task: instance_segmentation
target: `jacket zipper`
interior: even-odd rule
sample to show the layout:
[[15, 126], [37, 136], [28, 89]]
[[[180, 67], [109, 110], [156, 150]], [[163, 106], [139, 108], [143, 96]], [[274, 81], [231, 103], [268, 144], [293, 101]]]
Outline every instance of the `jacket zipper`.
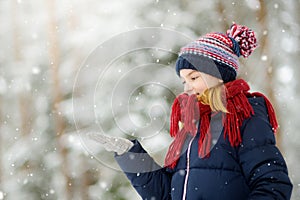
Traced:
[[194, 139], [194, 136], [189, 143], [187, 151], [187, 168], [186, 168], [187, 170], [185, 178], [184, 187], [182, 200], [185, 200], [186, 198], [187, 187], [189, 174], [190, 170], [190, 153], [191, 145]]

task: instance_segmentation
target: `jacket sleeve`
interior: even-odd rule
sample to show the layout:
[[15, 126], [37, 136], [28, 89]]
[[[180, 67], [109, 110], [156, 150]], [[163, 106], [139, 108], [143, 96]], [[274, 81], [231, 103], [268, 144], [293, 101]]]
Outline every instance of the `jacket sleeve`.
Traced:
[[142, 198], [150, 200], [150, 199], [171, 200], [170, 192], [171, 184], [171, 180], [172, 174], [164, 168], [160, 167], [149, 155], [143, 148], [137, 140], [133, 140], [134, 146], [127, 152], [119, 156], [115, 154], [115, 158], [119, 165], [130, 181], [132, 185]]
[[285, 200], [290, 199], [292, 190], [292, 185], [289, 178], [286, 164], [283, 157], [278, 149], [275, 145], [275, 139], [274, 134], [267, 118], [254, 116], [247, 121], [242, 130], [243, 143], [239, 146], [238, 154], [241, 166], [251, 192], [248, 199], [263, 200], [276, 199]]

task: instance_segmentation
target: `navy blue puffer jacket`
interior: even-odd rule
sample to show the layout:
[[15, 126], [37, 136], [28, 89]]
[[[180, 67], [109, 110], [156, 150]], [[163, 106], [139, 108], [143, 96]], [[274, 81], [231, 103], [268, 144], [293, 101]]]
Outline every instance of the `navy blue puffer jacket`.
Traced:
[[249, 98], [249, 101], [253, 108], [255, 113], [252, 117], [244, 121], [241, 128], [242, 140], [242, 144], [237, 147], [232, 147], [227, 138], [224, 139], [222, 128], [219, 123], [221, 115], [216, 115], [212, 120], [211, 124], [213, 141], [214, 145], [211, 150], [209, 157], [202, 159], [198, 157], [198, 140], [200, 132], [195, 138], [190, 137], [186, 140], [184, 149], [176, 167], [173, 169], [159, 167], [142, 147], [138, 141], [134, 140], [134, 145], [129, 152], [115, 158], [135, 189], [144, 200], [180, 200], [184, 199], [189, 200], [234, 200], [253, 199], [257, 200], [286, 199], [290, 199], [292, 189], [292, 185], [288, 176], [287, 167], [285, 162], [280, 152], [275, 145], [275, 140], [273, 132], [268, 119], [265, 103], [263, 98]]

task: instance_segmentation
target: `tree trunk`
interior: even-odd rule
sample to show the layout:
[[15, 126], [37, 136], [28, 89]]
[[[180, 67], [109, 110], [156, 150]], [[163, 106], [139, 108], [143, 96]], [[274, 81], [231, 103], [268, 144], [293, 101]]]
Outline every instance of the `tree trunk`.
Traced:
[[72, 198], [72, 186], [73, 188], [72, 180], [68, 173], [69, 168], [67, 159], [68, 155], [67, 149], [60, 143], [61, 137], [64, 132], [66, 125], [59, 109], [59, 105], [62, 100], [60, 85], [59, 74], [59, 45], [57, 33], [57, 23], [55, 17], [55, 8], [54, 1], [48, 0], [47, 3], [49, 10], [49, 50], [50, 66], [52, 73], [53, 88], [52, 89], [52, 110], [56, 135], [56, 143], [58, 151], [62, 158], [62, 162], [61, 169], [65, 179], [65, 183], [66, 199], [71, 200]]
[[[265, 83], [266, 83], [265, 87], [267, 92], [267, 96], [272, 103], [274, 107], [275, 111], [279, 110], [278, 109], [277, 102], [275, 96], [274, 91], [272, 86], [274, 85], [273, 75], [276, 69], [273, 66], [272, 62], [273, 58], [269, 58], [265, 61], [266, 73], [267, 74]], [[260, 8], [257, 13], [258, 23], [259, 21], [262, 30], [268, 30], [267, 23], [267, 14], [266, 2], [262, 0], [259, 0], [260, 4]], [[266, 34], [261, 36], [260, 40], [261, 54], [262, 56], [267, 55], [271, 55], [270, 50], [269, 52], [270, 47], [268, 41], [268, 35]], [[281, 149], [282, 145], [281, 138], [280, 129], [277, 130], [276, 138], [277, 146]], [[281, 118], [279, 116], [280, 112], [276, 112], [276, 115], [277, 113], [277, 118]]]
[[19, 106], [21, 118], [21, 129], [20, 131], [23, 136], [27, 136], [30, 134], [32, 126], [30, 125], [32, 125], [31, 121], [32, 122], [33, 113], [31, 111], [31, 104], [32, 100], [29, 95], [28, 96], [25, 92], [21, 92], [21, 93], [19, 96]]
[[221, 21], [221, 25], [222, 31], [219, 32], [225, 32], [228, 28], [229, 30], [230, 24], [228, 22], [227, 17], [224, 11], [225, 9], [225, 8], [221, 0], [219, 0], [218, 2], [217, 0], [217, 4], [216, 6], [217, 12], [218, 12], [221, 19], [222, 19]]
[[[81, 167], [80, 171], [81, 176], [77, 184], [75, 184], [77, 189], [73, 188], [77, 191], [80, 191], [80, 195], [82, 200], [88, 200], [90, 199], [88, 189], [91, 181], [89, 181], [89, 177], [88, 168], [86, 168], [86, 157], [81, 155], [77, 155], [80, 157]], [[76, 31], [77, 20], [76, 16], [80, 16], [80, 13], [76, 13], [76, 10], [74, 10], [72, 5], [72, 1], [69, 2], [72, 11], [68, 12], [68, 19], [67, 23], [70, 30], [70, 34], [71, 34]], [[76, 77], [77, 67], [79, 67], [83, 59], [79, 49], [75, 48], [71, 53], [71, 57], [73, 58], [74, 62], [74, 71], [70, 72], [75, 74], [73, 77]], [[69, 82], [74, 82], [75, 80], [75, 79], [71, 81]]]

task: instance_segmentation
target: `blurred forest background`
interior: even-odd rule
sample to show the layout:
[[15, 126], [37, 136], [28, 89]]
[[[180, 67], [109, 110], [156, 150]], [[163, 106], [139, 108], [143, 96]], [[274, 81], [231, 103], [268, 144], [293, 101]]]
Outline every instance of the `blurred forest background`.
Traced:
[[[253, 90], [265, 93], [275, 105], [280, 127], [277, 136], [277, 143], [287, 162], [290, 176], [294, 185], [292, 200], [300, 199], [300, 162], [299, 158], [300, 144], [299, 87], [300, 67], [299, 45], [300, 37], [300, 0], [273, 1], [251, 0], [240, 1], [236, 0], [175, 0], [171, 1], [151, 0], [112, 0], [108, 1], [96, 0], [57, 0], [0, 0], [0, 187], [0, 199], [14, 200], [19, 199], [77, 199], [88, 200], [92, 199], [127, 200], [140, 199], [123, 174], [114, 163], [112, 154], [106, 152], [95, 144], [91, 144], [83, 139], [78, 132], [84, 128], [122, 136], [141, 139], [142, 143], [161, 164], [168, 144], [171, 140], [168, 135], [168, 119], [172, 100], [181, 89], [180, 82], [173, 69], [176, 56], [173, 52], [178, 52], [180, 45], [184, 45], [184, 40], [178, 42], [179, 35], [194, 39], [208, 32], [225, 32], [233, 22], [251, 27], [257, 34], [259, 47], [247, 60], [240, 58], [241, 66], [239, 76], [248, 81]], [[119, 57], [115, 50], [121, 45], [125, 46], [140, 42], [143, 48], [149, 40], [155, 48], [167, 40], [156, 40], [153, 35], [147, 36], [148, 31], [135, 31], [147, 27], [157, 27], [157, 33], [177, 33], [167, 42], [170, 48], [168, 52], [153, 48], [136, 50]], [[91, 63], [102, 72], [106, 69], [101, 61], [103, 57], [113, 59], [105, 73], [80, 75], [83, 69]], [[90, 53], [107, 41], [109, 46], [101, 55]], [[119, 44], [119, 39], [128, 32], [132, 34], [132, 39]], [[85, 97], [89, 91], [93, 91], [94, 103]], [[138, 66], [142, 66], [141, 70], [134, 71], [134, 75], [128, 72]], [[125, 127], [129, 118], [134, 125]], [[125, 102], [114, 102], [118, 98]], [[95, 119], [90, 115], [91, 109]]]

